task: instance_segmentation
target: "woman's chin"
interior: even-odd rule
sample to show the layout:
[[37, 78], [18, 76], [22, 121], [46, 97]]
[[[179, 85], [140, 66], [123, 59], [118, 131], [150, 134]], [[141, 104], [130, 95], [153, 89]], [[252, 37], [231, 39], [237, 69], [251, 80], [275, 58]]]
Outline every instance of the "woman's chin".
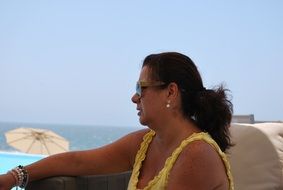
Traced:
[[139, 120], [140, 124], [143, 125], [147, 125], [147, 123], [145, 119], [141, 116], [140, 115]]

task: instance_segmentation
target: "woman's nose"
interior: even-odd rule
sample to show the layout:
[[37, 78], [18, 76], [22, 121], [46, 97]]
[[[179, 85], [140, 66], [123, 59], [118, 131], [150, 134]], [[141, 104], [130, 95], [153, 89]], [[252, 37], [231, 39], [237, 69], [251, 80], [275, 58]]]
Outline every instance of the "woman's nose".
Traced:
[[137, 103], [140, 97], [139, 96], [136, 92], [132, 97], [131, 99], [133, 103]]

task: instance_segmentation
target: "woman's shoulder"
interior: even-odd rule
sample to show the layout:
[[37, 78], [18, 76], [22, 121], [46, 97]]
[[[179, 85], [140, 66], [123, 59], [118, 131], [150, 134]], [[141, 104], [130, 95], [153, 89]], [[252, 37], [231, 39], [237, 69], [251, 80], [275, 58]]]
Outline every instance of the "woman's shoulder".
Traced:
[[139, 147], [143, 140], [146, 135], [146, 134], [150, 133], [151, 130], [147, 129], [142, 129], [130, 133], [121, 138], [121, 139], [117, 141], [121, 143], [124, 146], [133, 150], [134, 151], [136, 151]]
[[122, 142], [124, 149], [128, 152], [130, 156], [130, 157], [131, 162], [132, 166], [135, 160], [135, 157], [137, 153], [140, 148], [141, 145], [144, 140], [144, 137], [148, 134], [149, 134], [151, 130], [147, 129], [142, 129], [130, 133], [122, 138], [123, 144]]
[[137, 140], [142, 140], [146, 134], [151, 133], [149, 132], [153, 132], [149, 129], [145, 128], [146, 129], [142, 129], [134, 131], [125, 136], [127, 138], [131, 138]]
[[[183, 185], [193, 187], [195, 187], [191, 189], [204, 189], [207, 187], [219, 186], [218, 185], [226, 182], [226, 175], [225, 168], [221, 159], [219, 155], [215, 150], [212, 145], [204, 141], [200, 140], [197, 140], [190, 143], [184, 148], [182, 152], [179, 156], [171, 172], [169, 181], [173, 182], [174, 186], [177, 185]], [[203, 179], [207, 179], [204, 182]], [[186, 179], [190, 179], [189, 181]]]

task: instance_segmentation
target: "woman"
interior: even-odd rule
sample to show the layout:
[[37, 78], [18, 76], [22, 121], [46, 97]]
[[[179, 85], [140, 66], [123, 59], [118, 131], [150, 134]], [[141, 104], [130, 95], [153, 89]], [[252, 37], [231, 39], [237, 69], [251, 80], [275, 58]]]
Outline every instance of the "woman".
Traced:
[[0, 176], [0, 190], [6, 190], [16, 185], [24, 187], [27, 182], [51, 176], [66, 175], [88, 175], [112, 173], [132, 170], [132, 175], [128, 185], [129, 190], [145, 189], [192, 190], [222, 190], [233, 189], [233, 182], [228, 161], [224, 153], [230, 145], [228, 129], [232, 114], [232, 103], [226, 98], [225, 90], [221, 87], [214, 90], [204, 88], [201, 77], [195, 65], [190, 58], [182, 54], [173, 52], [148, 55], [144, 60], [138, 83], [137, 81], [136, 91], [131, 100], [136, 104], [140, 123], [149, 127], [130, 134], [111, 144], [93, 150], [69, 152], [51, 156], [24, 167], [14, 169], [6, 174]]

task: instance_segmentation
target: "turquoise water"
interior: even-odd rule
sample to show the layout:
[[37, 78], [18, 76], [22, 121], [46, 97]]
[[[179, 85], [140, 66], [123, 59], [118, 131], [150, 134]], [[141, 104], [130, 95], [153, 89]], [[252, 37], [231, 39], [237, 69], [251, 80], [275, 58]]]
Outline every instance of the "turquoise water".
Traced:
[[[41, 155], [36, 155], [28, 154], [16, 153], [0, 152], [0, 174], [8, 173], [6, 172], [19, 165], [27, 165], [36, 161], [39, 160], [45, 156]], [[12, 188], [12, 190], [16, 190], [16, 188]]]
[[45, 156], [41, 155], [36, 155], [28, 154], [16, 153], [0, 152], [0, 174], [6, 173], [9, 170], [19, 165], [27, 165], [36, 161], [39, 160]]

